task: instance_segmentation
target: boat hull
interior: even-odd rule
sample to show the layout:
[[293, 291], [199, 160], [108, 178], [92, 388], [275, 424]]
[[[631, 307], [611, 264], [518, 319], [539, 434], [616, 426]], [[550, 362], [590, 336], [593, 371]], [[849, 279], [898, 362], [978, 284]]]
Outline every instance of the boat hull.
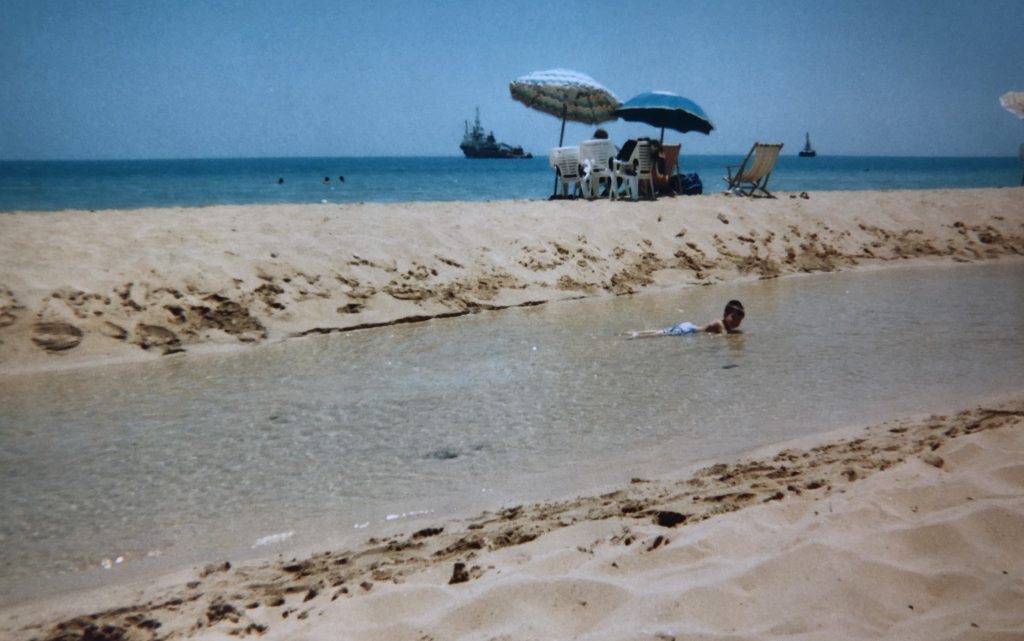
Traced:
[[479, 148], [465, 146], [461, 148], [466, 158], [514, 159], [527, 158], [532, 158], [532, 154], [516, 150]]

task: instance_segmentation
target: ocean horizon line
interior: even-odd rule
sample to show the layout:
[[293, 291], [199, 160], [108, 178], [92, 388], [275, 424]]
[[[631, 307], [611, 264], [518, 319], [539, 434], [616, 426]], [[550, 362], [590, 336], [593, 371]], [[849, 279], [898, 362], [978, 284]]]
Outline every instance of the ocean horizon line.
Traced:
[[[467, 158], [460, 154], [432, 154], [330, 155], [239, 156], [175, 157], [99, 158], [0, 159], [0, 164], [49, 163], [91, 163], [128, 162], [192, 162], [217, 161], [306, 160], [379, 159], [398, 159], [402, 160], [423, 159], [464, 159], [468, 161], [518, 160], [523, 161], [545, 159], [547, 154], [534, 154], [532, 158], [510, 159], [478, 158]], [[818, 153], [817, 157], [805, 159], [811, 162], [823, 158], [850, 159], [885, 159], [994, 160], [1019, 159], [1015, 154], [997, 155], [939, 155], [917, 154], [878, 154]], [[745, 156], [748, 150], [736, 152], [689, 153], [688, 157], [724, 157]], [[779, 157], [798, 157], [798, 151], [791, 153], [783, 153]]]

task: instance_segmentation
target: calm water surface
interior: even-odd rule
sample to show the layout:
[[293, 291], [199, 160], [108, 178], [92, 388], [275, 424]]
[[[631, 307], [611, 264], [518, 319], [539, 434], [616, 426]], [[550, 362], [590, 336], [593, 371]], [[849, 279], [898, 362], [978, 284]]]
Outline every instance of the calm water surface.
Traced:
[[[554, 176], [544, 149], [528, 160], [473, 160], [460, 157], [284, 158], [171, 160], [0, 162], [0, 212], [22, 210], [101, 209], [259, 203], [330, 203], [529, 199], [545, 199], [552, 194]], [[795, 153], [781, 156], [770, 180], [775, 190], [788, 191], [994, 187], [1014, 187], [1020, 185], [1022, 166], [1016, 157], [966, 158], [820, 156], [812, 159], [798, 158]], [[726, 165], [739, 165], [744, 155], [694, 155], [684, 152], [679, 171], [701, 175], [705, 194], [722, 192]]]
[[[952, 409], [1024, 388], [1024, 262], [812, 276], [556, 304], [288, 342], [231, 354], [1, 380], [0, 393], [0, 605], [41, 591], [117, 580], [209, 560], [281, 553], [311, 545], [327, 546], [417, 517], [440, 522], [457, 512], [587, 491], [791, 438], [908, 414]], [[741, 298], [749, 311], [743, 336], [626, 340], [621, 332], [717, 318], [726, 299]]]

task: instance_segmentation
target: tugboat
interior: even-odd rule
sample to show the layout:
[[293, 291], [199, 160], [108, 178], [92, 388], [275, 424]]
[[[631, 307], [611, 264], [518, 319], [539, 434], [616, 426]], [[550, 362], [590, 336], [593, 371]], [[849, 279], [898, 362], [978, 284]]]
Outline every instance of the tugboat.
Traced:
[[477, 108], [475, 124], [471, 130], [467, 120], [465, 124], [465, 134], [460, 147], [466, 158], [533, 158], [532, 154], [524, 151], [521, 146], [514, 146], [497, 142], [492, 132], [485, 135], [479, 119], [479, 108]]
[[808, 132], [806, 135], [806, 140], [804, 148], [798, 153], [799, 157], [816, 157], [816, 151], [812, 148]]

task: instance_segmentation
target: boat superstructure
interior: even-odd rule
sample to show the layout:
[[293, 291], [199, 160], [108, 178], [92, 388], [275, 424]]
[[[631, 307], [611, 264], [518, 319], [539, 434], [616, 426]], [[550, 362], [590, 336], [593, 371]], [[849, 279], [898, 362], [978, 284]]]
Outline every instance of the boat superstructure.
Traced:
[[532, 154], [525, 152], [521, 146], [512, 146], [505, 143], [497, 142], [492, 132], [485, 134], [480, 122], [479, 109], [477, 107], [475, 123], [471, 129], [467, 120], [465, 124], [465, 133], [460, 148], [467, 158], [532, 158]]
[[797, 154], [801, 157], [814, 157], [817, 155], [815, 150], [812, 148], [811, 143], [809, 136], [809, 131], [806, 135], [806, 140], [804, 148]]

